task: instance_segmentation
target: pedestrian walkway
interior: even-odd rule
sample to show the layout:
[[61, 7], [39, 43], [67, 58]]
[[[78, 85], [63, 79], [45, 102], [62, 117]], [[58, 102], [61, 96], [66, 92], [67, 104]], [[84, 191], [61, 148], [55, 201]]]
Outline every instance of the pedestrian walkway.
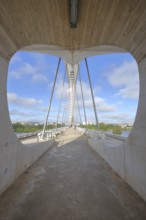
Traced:
[[88, 144], [86, 137], [81, 135], [71, 128], [70, 128], [56, 140], [55, 146], [53, 147], [43, 156], [8, 189], [0, 198], [0, 220], [146, 220], [146, 205], [130, 187], [120, 179], [91, 148]]

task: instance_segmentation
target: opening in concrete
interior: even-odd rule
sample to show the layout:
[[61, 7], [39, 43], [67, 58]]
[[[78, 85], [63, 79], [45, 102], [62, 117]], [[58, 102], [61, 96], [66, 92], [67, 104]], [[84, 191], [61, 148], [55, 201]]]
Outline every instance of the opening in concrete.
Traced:
[[[99, 123], [99, 128], [105, 132], [113, 133], [120, 135], [127, 138], [129, 134], [133, 127], [136, 115], [138, 103], [139, 91], [139, 79], [138, 68], [137, 64], [135, 60], [131, 54], [126, 52], [122, 53], [119, 52], [117, 53], [106, 54], [91, 56], [87, 59], [91, 78], [91, 79], [98, 117]], [[80, 72], [82, 80], [82, 84], [85, 102], [85, 105], [87, 117], [87, 127], [91, 129], [95, 129], [95, 119], [93, 106], [87, 73], [85, 62], [83, 59], [80, 64]], [[78, 78], [78, 89], [80, 98], [81, 114], [83, 125], [85, 127], [85, 121], [84, 112], [82, 107], [81, 92]], [[79, 115], [76, 111], [76, 120], [80, 121], [79, 120]]]
[[[23, 51], [18, 51], [11, 59], [9, 65], [7, 87], [8, 106], [12, 125], [16, 134], [24, 144], [30, 142], [34, 142], [38, 141], [36, 134], [42, 130], [48, 109], [49, 101], [54, 79], [58, 61], [58, 57], [53, 55], [46, 54], [33, 52]], [[46, 130], [55, 128], [59, 105], [60, 95], [60, 88], [62, 87], [63, 79], [65, 71], [65, 64], [63, 60], [61, 60], [53, 98], [47, 125]], [[61, 126], [61, 123], [66, 123], [67, 119], [67, 113], [62, 120], [63, 111], [66, 104], [67, 94], [64, 90], [64, 94], [57, 126]], [[65, 82], [65, 90], [67, 85], [67, 82]], [[30, 136], [30, 139], [24, 138]]]

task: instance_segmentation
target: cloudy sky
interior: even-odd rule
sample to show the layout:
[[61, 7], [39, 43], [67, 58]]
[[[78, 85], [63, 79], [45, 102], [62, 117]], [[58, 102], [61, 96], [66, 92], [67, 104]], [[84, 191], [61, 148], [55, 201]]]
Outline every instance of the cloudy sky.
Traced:
[[[133, 123], [135, 118], [138, 103], [139, 87], [138, 69], [135, 61], [131, 55], [127, 53], [120, 54], [100, 55], [88, 58], [88, 62], [97, 110], [98, 114], [99, 122], [114, 123]], [[52, 87], [58, 60], [58, 58], [54, 56], [28, 52], [17, 52], [12, 58], [9, 65], [7, 90], [8, 102], [11, 119], [13, 121], [36, 121], [43, 122], [45, 119], [49, 102]], [[95, 121], [91, 96], [84, 60], [80, 64], [80, 69], [86, 109], [87, 117], [88, 120], [93, 122]], [[65, 66], [62, 59], [58, 76], [50, 114], [49, 121], [55, 121], [57, 115], [65, 70]], [[67, 121], [68, 119], [69, 94], [68, 89], [67, 77], [66, 76], [63, 100], [61, 108], [60, 121], [62, 121], [63, 114], [64, 112], [64, 120]], [[77, 80], [77, 90], [82, 120], [84, 122], [84, 117], [82, 105], [81, 92], [78, 78]], [[77, 101], [76, 105], [75, 118], [77, 122], [79, 119], [79, 114]]]

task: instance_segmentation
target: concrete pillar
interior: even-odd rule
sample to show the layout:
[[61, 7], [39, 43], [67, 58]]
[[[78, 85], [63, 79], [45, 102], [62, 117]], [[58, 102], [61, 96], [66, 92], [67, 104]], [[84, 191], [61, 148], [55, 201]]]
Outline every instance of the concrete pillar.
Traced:
[[32, 144], [32, 147], [30, 144], [29, 146], [21, 144], [21, 143], [15, 134], [11, 123], [9, 113], [7, 99], [7, 80], [8, 66], [8, 62], [2, 58], [0, 56], [0, 194], [9, 187], [22, 172], [23, 172], [36, 160], [50, 147], [53, 142], [52, 140], [48, 142], [38, 143], [36, 138], [36, 145]]
[[69, 86], [68, 84], [69, 92], [70, 105], [69, 108], [69, 121], [70, 125], [73, 125], [74, 123], [74, 111], [75, 97], [76, 81], [76, 79], [78, 71], [78, 64], [77, 64], [73, 66], [69, 64], [67, 64], [67, 72], [69, 80], [68, 79]]
[[17, 144], [18, 140], [15, 134], [14, 133], [10, 120], [7, 102], [7, 78], [8, 66], [8, 62], [2, 58], [0, 58], [0, 192], [13, 182], [15, 178], [16, 162], [16, 158]]
[[114, 143], [109, 147], [107, 143], [103, 141], [99, 141], [95, 142], [91, 140], [88, 141], [94, 149], [99, 153], [116, 172], [145, 200], [146, 200], [146, 57], [142, 61], [138, 62], [139, 72], [140, 89], [139, 96], [139, 100], [137, 112], [133, 128], [127, 140], [123, 143]]
[[125, 178], [128, 183], [146, 200], [146, 58], [144, 59], [138, 63], [139, 71], [140, 90], [139, 95], [139, 102], [137, 112], [133, 129], [127, 141], [125, 148]]

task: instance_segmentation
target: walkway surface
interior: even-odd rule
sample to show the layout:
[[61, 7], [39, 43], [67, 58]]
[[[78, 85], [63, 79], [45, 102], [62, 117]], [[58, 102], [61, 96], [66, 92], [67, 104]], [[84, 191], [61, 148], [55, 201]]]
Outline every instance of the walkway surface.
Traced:
[[137, 194], [132, 191], [106, 164], [90, 147], [85, 136], [82, 136], [72, 129], [68, 129], [66, 133], [58, 138], [55, 146], [53, 147], [26, 172], [0, 197], [0, 220], [146, 220], [146, 204], [139, 198]]

